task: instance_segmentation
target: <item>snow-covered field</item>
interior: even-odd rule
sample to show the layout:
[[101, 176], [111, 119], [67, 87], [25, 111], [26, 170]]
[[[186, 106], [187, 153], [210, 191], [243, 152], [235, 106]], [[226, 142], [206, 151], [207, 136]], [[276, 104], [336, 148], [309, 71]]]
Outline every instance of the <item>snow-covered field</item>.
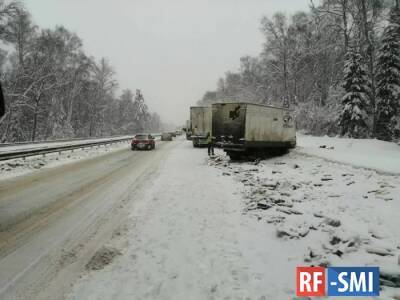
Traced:
[[394, 143], [386, 142], [373, 139], [349, 139], [341, 138], [319, 137], [300, 135], [297, 136], [298, 146], [296, 150], [299, 153], [318, 156], [324, 158], [358, 167], [373, 169], [383, 173], [400, 174], [400, 146]]
[[[219, 150], [217, 158], [209, 160], [204, 149], [193, 149], [190, 142], [183, 141], [171, 152], [150, 183], [144, 186], [145, 196], [135, 204], [128, 221], [101, 250], [68, 295], [69, 299], [291, 299], [295, 297], [295, 267], [301, 265], [380, 266], [384, 281], [380, 299], [400, 299], [400, 217], [400, 176], [383, 173], [400, 173], [396, 150], [398, 146], [390, 144], [380, 150], [380, 142], [364, 142], [323, 138], [299, 137], [300, 148], [287, 155], [253, 163], [231, 163]], [[386, 162], [379, 164], [380, 157], [391, 153], [392, 164]], [[372, 151], [368, 157], [368, 147]]]

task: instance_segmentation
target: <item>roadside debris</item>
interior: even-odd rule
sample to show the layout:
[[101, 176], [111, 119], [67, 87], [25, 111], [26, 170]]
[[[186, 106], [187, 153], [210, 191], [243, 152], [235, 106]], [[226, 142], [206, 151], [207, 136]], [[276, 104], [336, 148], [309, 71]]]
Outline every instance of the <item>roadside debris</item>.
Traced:
[[327, 225], [334, 227], [339, 227], [341, 225], [341, 221], [336, 219], [326, 218], [325, 221]]
[[106, 247], [102, 247], [96, 252], [89, 262], [85, 265], [86, 270], [91, 271], [95, 271], [103, 269], [106, 266], [112, 263], [112, 262], [117, 256], [121, 255], [121, 253], [118, 249]]
[[380, 273], [380, 281], [381, 285], [396, 288], [400, 288], [400, 272], [391, 272], [383, 270]]
[[[285, 155], [285, 162], [280, 158], [258, 161], [256, 170], [253, 163], [235, 163], [224, 165], [223, 158], [219, 158], [220, 163], [216, 167], [220, 168], [225, 176], [227, 168], [234, 179], [241, 183], [244, 189], [242, 193], [246, 201], [244, 213], [254, 217], [260, 222], [265, 222], [265, 226], [275, 226], [275, 237], [284, 243], [292, 240], [313, 245], [302, 257], [303, 262], [315, 265], [328, 266], [333, 263], [349, 261], [354, 253], [363, 258], [365, 263], [387, 265], [390, 257], [391, 263], [400, 264], [400, 249], [395, 247], [400, 245], [393, 245], [394, 238], [387, 234], [383, 235], [376, 232], [386, 232], [384, 225], [387, 220], [372, 209], [372, 214], [367, 212], [369, 208], [378, 206], [376, 200], [385, 200], [384, 203], [396, 198], [396, 192], [400, 194], [399, 188], [400, 184], [399, 178], [375, 174], [371, 175], [371, 171], [356, 170], [351, 167], [329, 163], [329, 173], [325, 162], [319, 159], [302, 157], [302, 167], [298, 165], [296, 154]], [[389, 273], [382, 277], [383, 285], [393, 287], [399, 286], [399, 276]], [[322, 144], [323, 148], [330, 149]]]

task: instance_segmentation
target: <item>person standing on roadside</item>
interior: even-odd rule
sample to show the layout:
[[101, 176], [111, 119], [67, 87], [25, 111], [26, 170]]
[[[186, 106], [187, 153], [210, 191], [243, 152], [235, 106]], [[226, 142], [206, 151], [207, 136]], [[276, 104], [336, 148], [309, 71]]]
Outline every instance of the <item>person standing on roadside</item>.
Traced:
[[210, 156], [214, 156], [214, 148], [212, 136], [210, 132], [208, 132], [207, 135], [207, 139], [208, 151], [208, 155]]

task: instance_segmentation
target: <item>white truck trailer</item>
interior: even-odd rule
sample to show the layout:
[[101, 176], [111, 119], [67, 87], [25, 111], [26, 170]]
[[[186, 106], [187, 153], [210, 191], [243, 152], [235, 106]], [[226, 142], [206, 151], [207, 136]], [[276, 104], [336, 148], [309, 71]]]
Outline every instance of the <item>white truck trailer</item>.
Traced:
[[233, 160], [238, 159], [244, 156], [257, 156], [279, 152], [283, 152], [296, 146], [296, 134], [294, 112], [288, 109], [264, 105], [245, 103], [218, 103], [212, 105], [212, 135], [215, 140]]
[[211, 123], [212, 119], [211, 114], [211, 107], [202, 107], [198, 106], [196, 107], [191, 107], [190, 110], [191, 135], [192, 142], [194, 147], [199, 147], [207, 145], [208, 134], [211, 134]]

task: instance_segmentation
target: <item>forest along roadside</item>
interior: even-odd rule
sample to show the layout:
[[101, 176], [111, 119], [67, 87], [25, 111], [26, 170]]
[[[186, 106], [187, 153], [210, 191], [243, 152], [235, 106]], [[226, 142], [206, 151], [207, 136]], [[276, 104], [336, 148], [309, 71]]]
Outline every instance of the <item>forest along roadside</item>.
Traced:
[[399, 176], [378, 174], [374, 171], [367, 170], [294, 153], [254, 163], [246, 162], [232, 163], [219, 150], [217, 158], [209, 160], [204, 149], [193, 149], [189, 142], [180, 145], [170, 154], [155, 180], [148, 188], [149, 193], [135, 205], [123, 230], [104, 246], [118, 251], [118, 255], [109, 263], [93, 268], [89, 266], [67, 295], [69, 299], [93, 298], [114, 299], [219, 299], [233, 297], [256, 299], [286, 299], [295, 295], [295, 267], [301, 265], [380, 265], [383, 282], [382, 299], [400, 295], [398, 284], [399, 273], [398, 258], [400, 249], [399, 222], [397, 215], [399, 208]]

